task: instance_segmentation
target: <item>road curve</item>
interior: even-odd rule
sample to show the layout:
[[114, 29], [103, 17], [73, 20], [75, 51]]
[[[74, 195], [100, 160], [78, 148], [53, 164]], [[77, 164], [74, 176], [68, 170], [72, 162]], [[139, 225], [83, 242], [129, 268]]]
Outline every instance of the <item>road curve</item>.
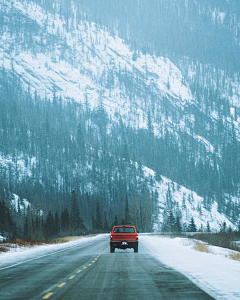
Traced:
[[48, 299], [52, 300], [59, 299], [75, 300], [82, 299], [95, 299], [99, 300], [116, 299], [145, 299], [149, 300], [156, 299], [207, 300], [214, 299], [200, 289], [183, 275], [163, 264], [153, 257], [147, 247], [140, 242], [139, 247], [139, 253], [134, 253], [132, 249], [122, 250], [116, 249], [115, 253], [110, 253], [109, 248], [109, 236], [105, 235], [95, 240], [89, 239], [89, 243], [80, 243], [70, 248], [66, 242], [66, 248], [59, 251], [53, 251], [39, 257], [34, 257], [29, 260], [23, 261], [17, 264], [0, 266], [0, 300], [27, 299]]

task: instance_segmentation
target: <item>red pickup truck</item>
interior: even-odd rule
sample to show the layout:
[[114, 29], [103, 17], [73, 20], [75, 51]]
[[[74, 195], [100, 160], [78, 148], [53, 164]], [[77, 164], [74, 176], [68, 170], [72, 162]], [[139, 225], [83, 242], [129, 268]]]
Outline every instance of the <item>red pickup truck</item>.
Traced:
[[110, 251], [112, 254], [115, 250], [115, 248], [125, 249], [128, 248], [133, 248], [134, 252], [138, 252], [138, 235], [135, 226], [125, 225], [117, 225], [119, 226], [114, 226], [110, 235]]

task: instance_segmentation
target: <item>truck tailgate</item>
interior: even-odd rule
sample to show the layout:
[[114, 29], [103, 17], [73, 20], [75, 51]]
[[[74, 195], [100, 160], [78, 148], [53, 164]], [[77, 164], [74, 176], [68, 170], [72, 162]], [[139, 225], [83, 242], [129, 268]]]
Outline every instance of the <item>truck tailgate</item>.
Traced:
[[136, 241], [136, 235], [134, 234], [120, 234], [114, 233], [112, 236], [112, 241]]

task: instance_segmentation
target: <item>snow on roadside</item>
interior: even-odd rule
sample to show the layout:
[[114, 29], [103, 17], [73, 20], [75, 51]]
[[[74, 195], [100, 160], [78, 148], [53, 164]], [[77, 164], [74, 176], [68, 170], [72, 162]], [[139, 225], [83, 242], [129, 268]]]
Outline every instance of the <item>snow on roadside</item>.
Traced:
[[0, 270], [5, 268], [9, 266], [9, 265], [20, 264], [24, 262], [25, 261], [37, 259], [37, 258], [49, 255], [58, 251], [65, 251], [65, 249], [69, 249], [69, 247], [72, 247], [90, 243], [94, 240], [98, 240], [104, 238], [106, 234], [101, 234], [96, 236], [90, 237], [83, 237], [68, 242], [57, 244], [50, 244], [33, 246], [29, 248], [23, 247], [17, 247], [11, 248], [11, 250], [7, 252], [0, 252]]
[[221, 247], [210, 247], [213, 253], [207, 253], [194, 250], [194, 241], [184, 238], [172, 238], [157, 236], [150, 236], [142, 235], [141, 240], [151, 251], [155, 257], [165, 264], [173, 268], [182, 273], [198, 286], [217, 300], [224, 300], [229, 299], [234, 300], [240, 299], [240, 287], [239, 283], [240, 273], [240, 261], [236, 261], [229, 258], [229, 254], [233, 252], [232, 250], [220, 248]]

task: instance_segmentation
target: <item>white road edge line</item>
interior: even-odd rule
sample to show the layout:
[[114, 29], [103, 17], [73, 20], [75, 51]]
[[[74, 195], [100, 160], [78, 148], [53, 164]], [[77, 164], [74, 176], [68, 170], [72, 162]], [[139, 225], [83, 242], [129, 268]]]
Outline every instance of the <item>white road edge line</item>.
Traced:
[[[67, 250], [79, 247], [79, 245], [75, 246], [74, 246], [63, 249], [49, 254], [44, 255], [34, 258], [18, 263], [10, 266], [5, 267], [0, 269], [0, 271], [14, 267], [28, 262], [39, 259], [44, 257], [53, 255]], [[86, 245], [86, 244], [87, 243], [83, 244]]]

